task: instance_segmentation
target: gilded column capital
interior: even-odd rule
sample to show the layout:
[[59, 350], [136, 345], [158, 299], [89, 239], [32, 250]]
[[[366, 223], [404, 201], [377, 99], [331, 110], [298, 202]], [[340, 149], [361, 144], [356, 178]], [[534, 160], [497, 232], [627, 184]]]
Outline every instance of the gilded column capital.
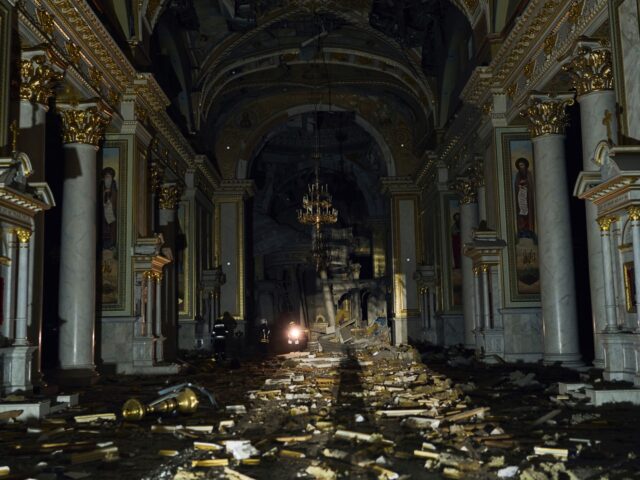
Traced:
[[450, 189], [458, 193], [461, 197], [460, 203], [463, 205], [475, 203], [477, 202], [477, 196], [476, 185], [472, 178], [465, 177], [457, 177], [450, 185]]
[[483, 264], [479, 266], [482, 273], [488, 273], [490, 270], [490, 265], [488, 264]]
[[635, 221], [640, 221], [640, 206], [635, 206], [635, 205], [627, 208], [627, 212], [630, 219], [630, 220]]
[[153, 191], [158, 191], [161, 187], [165, 169], [164, 165], [157, 161], [151, 163], [150, 169], [150, 173], [151, 187]]
[[479, 277], [481, 272], [481, 265], [477, 265], [472, 268], [474, 276]]
[[89, 144], [98, 147], [104, 135], [106, 128], [110, 122], [112, 111], [101, 101], [86, 101], [76, 105], [70, 104], [59, 104], [58, 107], [62, 118], [63, 126], [63, 143], [67, 144], [74, 143]]
[[160, 187], [159, 192], [159, 203], [160, 209], [167, 210], [171, 210], [176, 209], [182, 195], [183, 189], [181, 185], [173, 183], [174, 184], [164, 184]]
[[555, 95], [533, 94], [530, 97], [529, 103], [524, 110], [520, 112], [521, 116], [528, 119], [530, 123], [529, 129], [533, 138], [540, 137], [546, 135], [564, 135], [565, 131], [565, 127], [569, 124], [568, 116], [565, 111], [566, 107], [574, 104], [574, 94], [559, 94]]
[[20, 99], [44, 105], [46, 105], [50, 97], [54, 96], [53, 88], [55, 84], [63, 79], [66, 65], [51, 49], [45, 46], [39, 46], [22, 52], [20, 63], [20, 78], [19, 95]]
[[16, 230], [15, 228], [15, 233], [18, 238], [21, 245], [27, 245], [32, 235], [32, 231], [28, 229], [22, 228], [17, 228]]
[[611, 225], [618, 219], [614, 217], [602, 217], [597, 219], [597, 221], [600, 227], [600, 229], [603, 234], [610, 231], [611, 227]]
[[596, 41], [582, 40], [578, 42], [574, 51], [574, 57], [561, 68], [571, 76], [572, 85], [576, 89], [578, 97], [596, 91], [613, 90], [614, 86], [614, 79], [612, 63], [612, 54], [608, 45], [603, 41]]

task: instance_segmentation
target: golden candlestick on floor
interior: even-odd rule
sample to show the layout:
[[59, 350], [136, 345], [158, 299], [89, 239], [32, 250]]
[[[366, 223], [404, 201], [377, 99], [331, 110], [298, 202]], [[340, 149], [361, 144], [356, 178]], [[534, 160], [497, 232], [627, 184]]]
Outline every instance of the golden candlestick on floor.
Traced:
[[125, 420], [135, 421], [139, 421], [146, 415], [150, 413], [171, 413], [177, 411], [184, 414], [195, 412], [199, 404], [199, 401], [194, 391], [187, 388], [175, 396], [161, 401], [154, 404], [145, 405], [137, 399], [133, 398], [126, 401], [122, 408], [122, 415]]

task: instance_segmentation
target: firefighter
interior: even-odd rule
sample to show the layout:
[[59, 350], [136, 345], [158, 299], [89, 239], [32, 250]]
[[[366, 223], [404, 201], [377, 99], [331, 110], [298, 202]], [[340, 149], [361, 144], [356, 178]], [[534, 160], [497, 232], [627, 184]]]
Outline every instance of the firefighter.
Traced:
[[271, 332], [266, 319], [263, 317], [260, 321], [260, 325], [258, 330], [259, 340], [259, 350], [262, 356], [266, 356], [268, 352], [268, 347], [270, 343], [270, 338]]
[[226, 325], [222, 318], [217, 318], [214, 324], [212, 333], [213, 339], [214, 353], [216, 361], [224, 361], [226, 357], [227, 338], [228, 332]]

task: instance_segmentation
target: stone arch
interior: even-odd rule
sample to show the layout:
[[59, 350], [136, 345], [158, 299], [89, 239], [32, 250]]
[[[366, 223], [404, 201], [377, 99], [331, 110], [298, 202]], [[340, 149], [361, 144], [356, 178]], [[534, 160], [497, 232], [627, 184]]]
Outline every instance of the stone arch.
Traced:
[[[236, 166], [236, 179], [247, 179], [251, 167], [250, 163], [254, 160], [256, 153], [261, 146], [260, 140], [274, 127], [274, 120], [276, 121], [293, 116], [316, 111], [347, 111], [347, 109], [334, 105], [324, 104], [304, 104], [293, 107], [291, 107], [282, 112], [274, 113], [270, 119], [262, 123], [261, 127], [255, 131], [253, 138], [256, 139], [249, 159], [238, 159]], [[385, 164], [387, 176], [396, 176], [396, 171], [395, 161], [390, 147], [386, 140], [377, 128], [376, 128], [360, 114], [356, 111], [355, 116], [355, 123], [372, 136], [377, 143], [382, 153]]]

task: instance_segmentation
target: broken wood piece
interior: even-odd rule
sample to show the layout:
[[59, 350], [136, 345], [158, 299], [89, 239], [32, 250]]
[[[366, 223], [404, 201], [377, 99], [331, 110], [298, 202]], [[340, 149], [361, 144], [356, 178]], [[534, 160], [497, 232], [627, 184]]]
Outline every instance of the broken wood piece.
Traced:
[[418, 450], [414, 450], [414, 455], [419, 458], [424, 458], [436, 460], [439, 460], [440, 456], [440, 454], [436, 452], [430, 451]]
[[370, 443], [380, 442], [384, 444], [391, 445], [395, 444], [392, 441], [385, 439], [379, 434], [366, 434], [362, 433], [343, 430], [338, 430], [334, 433], [335, 438], [346, 440], [353, 440], [364, 441]]
[[310, 440], [314, 437], [311, 435], [302, 435], [300, 436], [289, 436], [277, 437], [276, 440], [277, 442], [286, 443], [290, 443], [305, 442]]
[[534, 454], [539, 455], [549, 455], [558, 458], [562, 460], [568, 460], [568, 456], [569, 454], [568, 449], [551, 447], [540, 447], [536, 446], [534, 449]]
[[176, 450], [159, 450], [158, 453], [158, 455], [166, 457], [173, 457], [178, 455], [180, 453]]
[[97, 461], [109, 461], [118, 459], [118, 448], [116, 446], [93, 450], [88, 452], [76, 453], [71, 454], [71, 463], [74, 464], [87, 463]]
[[209, 442], [203, 442], [195, 441], [194, 444], [194, 449], [198, 450], [217, 451], [221, 450], [224, 448], [220, 445], [215, 443]]
[[116, 417], [115, 413], [102, 413], [98, 414], [94, 414], [75, 416], [74, 419], [77, 423], [90, 423], [96, 421], [115, 421]]
[[468, 411], [455, 414], [445, 417], [445, 420], [449, 422], [456, 422], [461, 420], [465, 420], [476, 416], [479, 417], [483, 417], [485, 413], [489, 411], [489, 407], [482, 407], [474, 409]]
[[543, 424], [559, 415], [563, 411], [560, 409], [555, 409], [550, 412], [542, 416], [533, 422], [532, 421], [531, 427], [536, 426]]
[[374, 413], [378, 416], [387, 417], [391, 418], [392, 417], [417, 416], [426, 414], [430, 411], [426, 409], [402, 409], [400, 410], [379, 410]]
[[289, 458], [305, 458], [306, 456], [304, 453], [290, 450], [283, 449], [279, 451], [279, 455], [282, 457]]
[[444, 477], [447, 478], [456, 479], [460, 479], [464, 478], [463, 472], [457, 469], [450, 467], [445, 467], [442, 472]]
[[192, 460], [192, 468], [201, 467], [219, 467], [228, 466], [229, 460], [225, 458], [223, 459], [208, 459]]
[[1, 412], [0, 415], [0, 421], [3, 420], [15, 419], [23, 413], [23, 410], [7, 410], [9, 411]]
[[261, 461], [259, 458], [246, 458], [248, 459], [244, 459], [240, 460], [240, 464], [248, 466], [253, 466], [260, 465]]
[[225, 478], [233, 480], [254, 480], [253, 478], [227, 467], [224, 468]]

